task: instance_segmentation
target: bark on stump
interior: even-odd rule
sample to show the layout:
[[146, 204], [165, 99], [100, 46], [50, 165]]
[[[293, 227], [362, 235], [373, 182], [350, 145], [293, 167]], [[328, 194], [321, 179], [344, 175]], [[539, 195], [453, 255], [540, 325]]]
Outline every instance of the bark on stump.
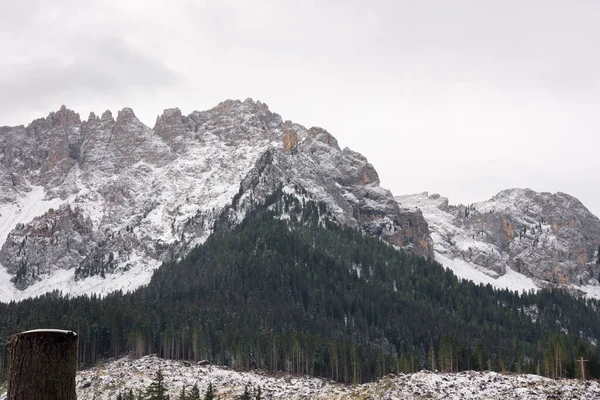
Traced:
[[77, 334], [71, 331], [55, 330], [34, 330], [13, 335], [11, 339], [8, 393], [7, 400], [76, 400], [75, 380], [77, 359]]

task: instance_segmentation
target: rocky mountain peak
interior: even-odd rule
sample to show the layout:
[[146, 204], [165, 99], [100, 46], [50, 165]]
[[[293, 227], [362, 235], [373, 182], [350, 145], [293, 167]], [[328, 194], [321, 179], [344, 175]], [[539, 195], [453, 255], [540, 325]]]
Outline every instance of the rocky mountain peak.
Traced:
[[162, 115], [158, 116], [153, 130], [157, 135], [167, 142], [172, 141], [174, 137], [179, 136], [184, 133], [185, 129], [182, 113], [178, 108], [173, 108], [169, 109], [165, 109]]
[[[47, 117], [34, 120], [27, 127], [28, 131], [35, 135], [41, 132], [51, 132], [53, 136], [55, 136], [73, 129], [81, 123], [80, 116], [72, 110], [69, 109], [63, 104], [58, 111], [50, 112]], [[49, 136], [48, 134], [43, 136]]]
[[145, 127], [137, 117], [132, 108], [126, 107], [119, 111], [117, 116], [116, 123], [119, 127], [127, 124], [140, 125]]
[[330, 133], [323, 129], [319, 127], [313, 127], [308, 130], [307, 136], [308, 137], [325, 144], [336, 149], [336, 150], [340, 150], [337, 140]]
[[309, 129], [281, 118], [259, 100], [226, 100], [208, 111], [195, 111], [185, 117], [178, 108], [164, 110], [152, 129], [142, 124], [129, 107], [120, 110], [115, 121], [108, 110], [99, 119], [92, 115], [83, 124], [75, 113], [64, 108], [45, 120], [34, 122], [31, 127], [4, 128], [0, 140], [0, 193], [7, 193], [0, 204], [0, 226], [4, 227], [0, 243], [0, 276], [7, 275], [11, 278], [0, 283], [0, 293], [6, 293], [6, 298], [21, 298], [54, 289], [43, 283], [49, 278], [71, 293], [108, 292], [115, 289], [134, 288], [148, 281], [153, 271], [164, 261], [180, 257], [211, 234], [217, 220], [237, 224], [257, 202], [263, 202], [278, 188], [301, 199], [323, 202], [337, 221], [378, 236], [393, 244], [424, 256], [433, 257], [427, 225], [419, 212], [400, 210], [391, 193], [380, 187], [377, 172], [364, 156], [347, 149], [341, 150], [335, 137], [322, 128]]
[[96, 114], [92, 111], [91, 111], [88, 117], [88, 118], [87, 122], [89, 123], [93, 121], [97, 121], [99, 119]]
[[134, 153], [151, 134], [151, 130], [138, 119], [132, 109], [126, 107], [119, 111], [113, 129], [113, 140], [116, 148], [125, 155], [131, 152]]
[[50, 113], [46, 120], [49, 125], [53, 128], [66, 129], [70, 127], [76, 126], [81, 123], [80, 116], [72, 110], [68, 109], [65, 105], [62, 105], [59, 111]]
[[[421, 209], [431, 229], [437, 261], [470, 279], [476, 278], [481, 282], [514, 289], [531, 289], [548, 286], [564, 287], [572, 291], [600, 297], [598, 251], [600, 244], [600, 220], [594, 215], [576, 198], [564, 193], [537, 192], [530, 189], [507, 189], [496, 194], [489, 200], [468, 205], [448, 205], [448, 200], [438, 195], [427, 196], [427, 192], [417, 195], [396, 197], [400, 205]], [[465, 275], [465, 268], [471, 268], [471, 272]]]
[[489, 200], [502, 209], [511, 209], [521, 210], [532, 215], [536, 213], [540, 218], [544, 215], [568, 213], [568, 214], [581, 213], [590, 213], [588, 209], [576, 198], [566, 193], [558, 192], [553, 194], [548, 192], [537, 192], [527, 188], [515, 188], [503, 190]]
[[101, 120], [104, 121], [110, 121], [114, 122], [114, 118], [111, 111], [110, 110], [106, 110], [102, 113], [101, 118]]
[[219, 114], [238, 115], [257, 114], [268, 115], [272, 114], [266, 104], [259, 101], [255, 101], [248, 97], [246, 100], [242, 101], [229, 99], [222, 102], [212, 109], [207, 112], [210, 112]]

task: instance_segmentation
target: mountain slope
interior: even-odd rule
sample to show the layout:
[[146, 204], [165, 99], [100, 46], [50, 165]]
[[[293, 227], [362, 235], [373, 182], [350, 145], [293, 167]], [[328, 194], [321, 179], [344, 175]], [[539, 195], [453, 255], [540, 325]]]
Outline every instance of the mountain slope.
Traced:
[[92, 113], [86, 121], [81, 121], [79, 115], [65, 107], [24, 127], [0, 127], [0, 285], [1, 301], [20, 299], [57, 289], [69, 294], [106, 293], [119, 289], [131, 290], [149, 281], [153, 271], [164, 261], [179, 258], [210, 235], [216, 220], [227, 220], [231, 226], [241, 221], [249, 208], [262, 201], [280, 185], [302, 198], [324, 201], [337, 221], [382, 237], [391, 243], [428, 257], [433, 255], [427, 227], [420, 212], [401, 212], [390, 192], [379, 187], [378, 174], [363, 156], [348, 149], [340, 149], [335, 138], [321, 128], [309, 129], [282, 119], [264, 104], [249, 99], [243, 102], [227, 100], [210, 110], [183, 116], [178, 109], [164, 110], [152, 130], [141, 123], [131, 109], [122, 109], [115, 120], [108, 110], [100, 118]]
[[565, 288], [570, 291], [600, 298], [598, 251], [600, 244], [600, 220], [590, 212], [575, 198], [563, 193], [538, 193], [528, 189], [512, 189], [500, 192], [489, 200], [466, 206], [448, 205], [448, 199], [435, 195], [429, 196], [425, 193], [408, 196], [397, 196], [396, 199], [402, 207], [421, 210], [431, 230], [436, 260], [454, 271], [458, 276], [502, 288], [514, 290], [528, 290], [551, 286]]
[[[599, 377], [598, 349], [593, 340], [600, 336], [599, 301], [576, 299], [561, 291], [546, 291], [525, 295], [462, 282], [436, 262], [402, 252], [374, 237], [333, 222], [324, 204], [301, 200], [281, 189], [264, 204], [249, 211], [243, 221], [225, 234], [219, 230], [180, 261], [167, 263], [157, 270], [149, 284], [129, 294], [115, 293], [102, 297], [63, 298], [54, 293], [16, 303], [0, 304], [0, 337], [7, 338], [13, 333], [43, 326], [75, 330], [79, 335], [79, 366], [95, 366], [100, 359], [128, 353], [138, 357], [154, 353], [165, 358], [209, 361], [239, 369], [260, 368], [329, 377], [346, 383], [371, 381], [389, 372], [414, 372], [422, 367], [447, 371], [485, 369], [536, 372], [551, 376], [577, 376], [576, 358], [585, 357], [590, 377]], [[0, 378], [8, 356], [7, 340], [0, 343]], [[560, 351], [560, 371], [554, 368], [556, 349]]]

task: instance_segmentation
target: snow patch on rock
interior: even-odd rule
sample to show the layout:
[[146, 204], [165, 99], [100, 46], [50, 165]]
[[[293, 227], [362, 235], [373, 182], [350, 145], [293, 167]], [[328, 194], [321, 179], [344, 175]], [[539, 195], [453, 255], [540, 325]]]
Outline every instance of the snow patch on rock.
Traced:
[[538, 193], [528, 189], [504, 190], [489, 200], [469, 205], [449, 205], [448, 199], [435, 194], [429, 196], [427, 192], [395, 197], [401, 207], [421, 211], [429, 226], [436, 260], [462, 278], [504, 289], [522, 292], [550, 286], [565, 288], [575, 293], [600, 299], [600, 287], [597, 280], [600, 270], [600, 266], [595, 263], [595, 254], [600, 242], [600, 220], [592, 214], [576, 199], [563, 193]]
[[[0, 204], [0, 244], [4, 243], [9, 234], [17, 225], [28, 223], [37, 216], [44, 213], [50, 209], [58, 207], [63, 202], [59, 199], [55, 199], [45, 200], [45, 192], [43, 187], [39, 186], [29, 186], [28, 190], [18, 194], [17, 199], [14, 203]], [[7, 271], [5, 267], [0, 264], [0, 301], [7, 302], [16, 298], [18, 292], [10, 282], [11, 276]]]

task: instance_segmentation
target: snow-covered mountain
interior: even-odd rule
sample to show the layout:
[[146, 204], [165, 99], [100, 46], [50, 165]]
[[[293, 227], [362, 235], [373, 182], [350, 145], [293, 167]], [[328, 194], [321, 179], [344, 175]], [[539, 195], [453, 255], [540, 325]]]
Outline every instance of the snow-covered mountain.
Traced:
[[321, 128], [306, 129], [271, 112], [265, 104], [249, 99], [243, 102], [228, 100], [210, 110], [183, 116], [178, 109], [165, 110], [152, 129], [141, 123], [131, 109], [125, 108], [114, 118], [108, 110], [99, 117], [92, 113], [86, 121], [65, 107], [26, 126], [0, 127], [0, 301], [20, 299], [57, 289], [66, 294], [105, 293], [119, 289], [130, 290], [148, 282], [153, 272], [163, 261], [180, 257], [211, 234], [217, 220], [232, 224], [241, 221], [248, 209], [282, 186], [284, 191], [301, 197], [325, 202], [336, 220], [379, 236], [391, 243], [423, 256], [434, 256], [427, 226], [420, 211], [400, 209], [390, 192], [380, 187], [377, 172], [361, 154], [341, 148], [333, 136]]
[[506, 190], [490, 200], [468, 206], [450, 206], [446, 198], [424, 194], [394, 198], [390, 192], [380, 187], [377, 172], [361, 154], [340, 147], [333, 136], [319, 127], [307, 128], [283, 119], [260, 102], [249, 99], [243, 102], [228, 100], [210, 110], [183, 115], [178, 109], [167, 109], [157, 120], [153, 129], [141, 123], [130, 108], [120, 110], [115, 120], [109, 110], [99, 117], [92, 113], [86, 121], [65, 107], [26, 126], [0, 127], [0, 301], [17, 300], [57, 289], [66, 294], [105, 293], [121, 289], [130, 291], [149, 281], [152, 273], [162, 262], [178, 258], [211, 235], [217, 222], [231, 226], [240, 222], [248, 210], [280, 188], [301, 198], [323, 201], [337, 221], [355, 227], [422, 256], [436, 259], [462, 277], [514, 290], [528, 290], [552, 284], [600, 298], [598, 247], [600, 243], [600, 221], [573, 197], [560, 193], [554, 195], [526, 190]]
[[449, 205], [448, 199], [435, 194], [430, 196], [426, 193], [395, 197], [401, 207], [422, 211], [431, 232], [436, 260], [460, 277], [502, 288], [514, 290], [529, 290], [547, 286], [564, 287], [573, 292], [600, 298], [598, 251], [600, 244], [600, 220], [595, 216], [577, 199], [564, 193], [538, 193], [528, 189], [512, 189], [500, 192], [489, 200], [469, 205]]

